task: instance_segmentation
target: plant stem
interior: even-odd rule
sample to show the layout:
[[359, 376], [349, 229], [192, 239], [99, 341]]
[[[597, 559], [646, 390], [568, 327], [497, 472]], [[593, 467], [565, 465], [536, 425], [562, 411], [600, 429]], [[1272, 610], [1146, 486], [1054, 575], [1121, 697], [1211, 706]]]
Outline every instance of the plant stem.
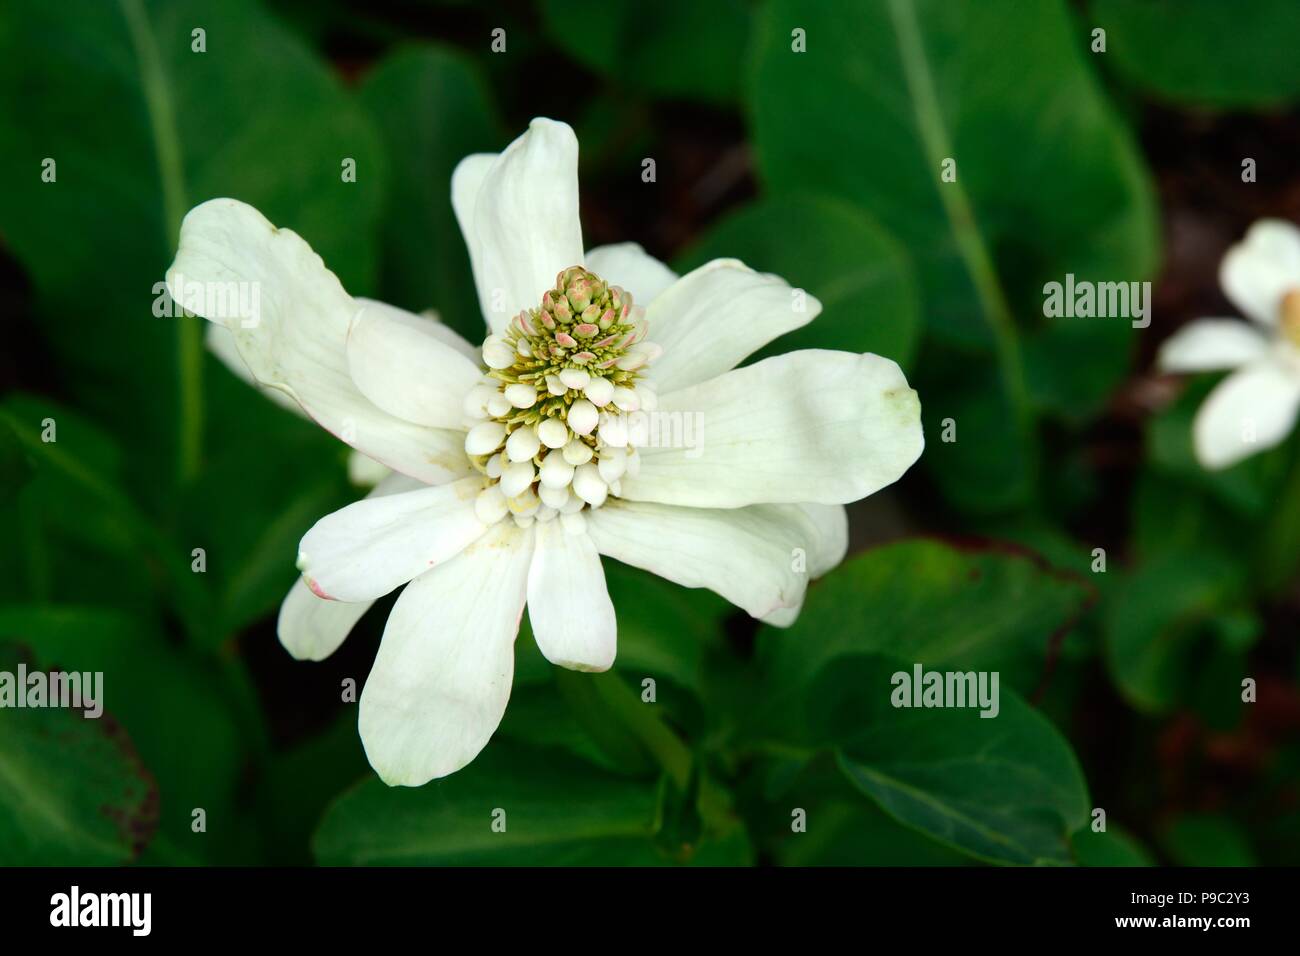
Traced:
[[[165, 247], [170, 250], [178, 237], [181, 221], [187, 206], [183, 164], [174, 106], [158, 47], [141, 0], [118, 0], [126, 22], [139, 69], [141, 85], [151, 129], [161, 188]], [[184, 484], [197, 476], [202, 453], [203, 421], [203, 338], [200, 318], [186, 315], [178, 318], [177, 353], [179, 428], [177, 448], [177, 472], [179, 481]]]

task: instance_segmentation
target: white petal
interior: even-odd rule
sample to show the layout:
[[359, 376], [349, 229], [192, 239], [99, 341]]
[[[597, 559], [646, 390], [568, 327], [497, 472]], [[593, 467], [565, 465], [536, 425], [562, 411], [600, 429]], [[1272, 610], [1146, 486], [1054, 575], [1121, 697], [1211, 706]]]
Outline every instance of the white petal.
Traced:
[[[322, 660], [334, 652], [373, 602], [350, 603], [325, 599], [313, 593], [304, 580], [299, 576], [282, 603], [277, 622], [277, 631], [280, 642], [298, 660]], [[425, 486], [406, 476], [389, 472], [384, 468], [385, 474], [375, 477], [374, 486], [366, 497], [375, 498], [415, 490]], [[370, 461], [354, 451], [352, 458]], [[351, 473], [352, 459], [348, 466]]]
[[327, 658], [339, 647], [355, 625], [371, 606], [371, 601], [352, 603], [324, 599], [315, 595], [300, 577], [295, 582], [282, 603], [277, 622], [277, 633], [281, 643], [295, 659], [317, 661]]
[[[360, 451], [389, 467], [430, 483], [441, 483], [466, 474], [471, 470], [456, 432], [414, 425], [379, 409], [360, 392], [349, 375], [346, 358], [348, 324], [359, 308], [309, 245], [290, 229], [277, 229], [252, 207], [231, 199], [214, 199], [192, 209], [182, 223], [178, 253], [166, 276], [169, 290], [178, 302], [228, 329], [250, 374], [260, 386], [278, 389], [296, 401], [313, 420]], [[250, 304], [256, 295], [257, 314], [243, 319], [207, 296], [217, 290], [243, 291]]]
[[513, 645], [525, 600], [527, 576], [532, 553], [531, 532], [519, 531], [512, 522], [502, 522], [453, 560], [418, 577], [400, 594], [387, 623], [380, 648], [360, 699], [359, 730], [368, 759], [381, 778], [390, 785], [418, 786], [461, 769], [477, 756], [499, 725], [509, 697], [514, 665]]
[[616, 648], [616, 625], [614, 608], [607, 591], [602, 566], [595, 546], [587, 534], [570, 534], [560, 522], [552, 521], [537, 528], [536, 548], [528, 578], [528, 611], [535, 639], [544, 656], [556, 665], [579, 671], [605, 671], [613, 664]]
[[205, 327], [205, 343], [208, 349], [238, 378], [257, 389], [274, 403], [300, 416], [305, 417], [305, 412], [297, 401], [284, 392], [277, 389], [260, 387], [239, 352], [233, 334], [223, 325], [210, 321]]
[[1235, 368], [1263, 355], [1268, 349], [1269, 341], [1257, 328], [1241, 320], [1227, 319], [1200, 319], [1185, 325], [1161, 345], [1157, 360], [1158, 367], [1165, 372], [1196, 372]]
[[[439, 312], [431, 308], [420, 311], [419, 317], [428, 321], [428, 330], [445, 345], [451, 347], [477, 366], [481, 356], [480, 348], [469, 342], [453, 329], [444, 323]], [[356, 297], [355, 301], [361, 305], [368, 305], [372, 300]]]
[[475, 512], [475, 500], [482, 486], [481, 479], [474, 477], [440, 486], [431, 486], [400, 494], [369, 498], [320, 519], [300, 542], [298, 564], [308, 585], [320, 596], [343, 601], [364, 601], [378, 598], [457, 554], [487, 530]]
[[821, 310], [821, 303], [809, 294], [803, 298], [801, 312], [788, 284], [777, 276], [758, 274], [735, 259], [718, 259], [705, 264], [677, 281], [647, 306], [648, 338], [664, 352], [650, 368], [649, 378], [660, 394], [705, 381], [733, 368], [748, 356], [780, 335], [809, 323]]
[[1279, 444], [1289, 433], [1295, 421], [1300, 400], [1300, 378], [1293, 369], [1278, 361], [1266, 359], [1246, 366], [1232, 373], [1215, 387], [1197, 412], [1193, 428], [1194, 445], [1198, 460], [1208, 469], [1225, 468], [1248, 456]]
[[611, 499], [601, 508], [586, 512], [587, 531], [599, 552], [685, 586], [709, 588], [757, 618], [779, 609], [799, 605], [806, 587], [807, 575], [796, 571], [796, 548], [806, 547], [806, 520], [791, 506], [756, 506], [734, 509], [688, 508]]
[[[918, 398], [895, 363], [877, 356], [807, 349], [774, 357], [660, 398], [658, 447], [639, 447], [640, 471], [623, 479], [621, 493], [624, 498], [702, 507], [736, 507], [763, 502], [840, 504], [858, 500], [896, 481], [918, 458], [924, 446]], [[662, 447], [671, 443], [689, 447]]]
[[638, 243], [626, 242], [593, 248], [586, 253], [586, 268], [610, 284], [620, 286], [632, 294], [634, 303], [645, 306], [676, 281], [678, 277], [668, 266], [646, 253]]
[[561, 270], [584, 261], [578, 212], [577, 140], [570, 126], [540, 117], [498, 156], [488, 159], [482, 154], [468, 157], [457, 166], [452, 183], [453, 206], [469, 249], [481, 306], [490, 328], [499, 333], [520, 310], [537, 307]]
[[1267, 326], [1275, 326], [1278, 320], [1280, 301], [1287, 292], [1300, 289], [1300, 229], [1285, 220], [1265, 219], [1253, 224], [1242, 241], [1230, 249], [1220, 266], [1220, 283], [1229, 299], [1251, 318]]
[[407, 421], [440, 428], [459, 428], [462, 422], [464, 397], [479, 383], [482, 373], [478, 366], [455, 349], [445, 344], [434, 331], [435, 323], [383, 303], [367, 301], [353, 318], [347, 340], [347, 358], [350, 375], [363, 394], [381, 409]]
[[[848, 548], [848, 522], [846, 509], [840, 505], [799, 504], [791, 506], [803, 524], [800, 536], [806, 559], [806, 572], [809, 579], [815, 579], [827, 573], [843, 560]], [[802, 602], [795, 606], [779, 609], [762, 617], [764, 622], [779, 627], [788, 627], [795, 621], [802, 606]]]

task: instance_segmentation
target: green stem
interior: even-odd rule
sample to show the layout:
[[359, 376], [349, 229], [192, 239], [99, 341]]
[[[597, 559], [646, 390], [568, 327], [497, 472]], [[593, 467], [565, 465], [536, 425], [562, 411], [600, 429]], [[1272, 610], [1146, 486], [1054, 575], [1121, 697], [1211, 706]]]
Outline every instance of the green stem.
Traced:
[[[158, 47], [141, 0], [119, 0], [138, 65], [143, 94], [151, 130], [161, 186], [166, 247], [170, 249], [178, 237], [181, 222], [187, 206], [182, 156], [174, 106]], [[177, 470], [183, 484], [197, 476], [202, 454], [203, 417], [203, 338], [200, 318], [186, 315], [179, 318], [177, 340], [179, 429]]]
[[[958, 250], [979, 298], [982, 310], [991, 330], [1005, 386], [1021, 429], [1026, 431], [1031, 425], [1028, 396], [1017, 332], [1010, 307], [976, 223], [974, 213], [967, 193], [957, 182], [947, 183], [936, 181], [936, 188], [951, 227]], [[899, 52], [920, 138], [933, 174], [938, 178], [943, 160], [954, 156], [944, 123], [912, 0], [890, 0], [890, 10], [898, 40]]]
[[616, 673], [606, 673], [592, 678], [597, 693], [610, 712], [641, 744], [679, 788], [685, 789], [689, 782], [693, 755], [684, 742], [656, 715], [655, 706], [642, 701], [639, 694]]

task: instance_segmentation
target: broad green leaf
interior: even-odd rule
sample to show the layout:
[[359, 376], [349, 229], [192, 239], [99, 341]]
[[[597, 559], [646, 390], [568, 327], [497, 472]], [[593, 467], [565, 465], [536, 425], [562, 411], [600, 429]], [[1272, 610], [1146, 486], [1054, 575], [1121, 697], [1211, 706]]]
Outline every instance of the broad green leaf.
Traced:
[[816, 703], [815, 727], [826, 742], [836, 744], [840, 767], [849, 780], [894, 818], [945, 845], [989, 862], [1016, 864], [1066, 864], [1072, 862], [1069, 836], [1085, 822], [1089, 806], [1086, 784], [1070, 746], [1053, 725], [1006, 686], [1000, 688], [997, 715], [986, 719], [977, 708], [918, 708], [893, 706], [891, 674], [911, 668], [900, 660], [873, 656], [840, 660], [833, 671], [825, 672], [812, 690]]
[[657, 797], [655, 785], [615, 777], [562, 752], [519, 748], [497, 740], [464, 770], [420, 788], [389, 788], [373, 776], [343, 794], [328, 810], [313, 841], [315, 856], [321, 864], [404, 865], [614, 865], [654, 863], [662, 860], [653, 843]]
[[473, 153], [499, 150], [504, 144], [501, 124], [485, 84], [474, 65], [459, 53], [433, 46], [407, 48], [384, 59], [367, 74], [360, 92], [361, 100], [379, 131], [388, 154], [391, 173], [382, 219], [380, 281], [383, 299], [415, 312], [435, 308], [443, 321], [474, 343], [482, 342], [485, 332], [465, 243], [455, 220], [450, 200], [452, 172], [459, 160]]
[[1106, 30], [1106, 53], [1098, 56], [1099, 61], [1113, 67], [1128, 83], [1158, 98], [1180, 104], [1226, 108], [1264, 108], [1281, 106], [1300, 98], [1300, 71], [1296, 67], [1294, 52], [1300, 45], [1300, 7], [1291, 0], [1255, 0], [1246, 6], [1214, 0], [1091, 0], [1086, 25]]
[[742, 58], [749, 29], [749, 10], [742, 0], [716, 0], [707, 4], [688, 0], [662, 0], [652, 6], [597, 0], [542, 0], [541, 9], [545, 30], [553, 43], [610, 84], [653, 96], [727, 102], [737, 94]]
[[[247, 757], [243, 736], [227, 690], [210, 663], [168, 644], [160, 633], [145, 623], [113, 609], [63, 606], [0, 606], [0, 638], [29, 649], [39, 667], [103, 673], [105, 721], [118, 725], [149, 768], [158, 790], [153, 810], [160, 830], [186, 859], [234, 862], [230, 854], [246, 844], [248, 819], [237, 812], [241, 777]], [[195, 834], [191, 828], [193, 808], [202, 807], [207, 811], [207, 833]]]
[[754, 358], [787, 351], [816, 348], [875, 353], [893, 359], [906, 369], [912, 359], [919, 335], [918, 296], [907, 255], [881, 228], [856, 207], [842, 200], [810, 195], [759, 200], [722, 220], [675, 260], [676, 268], [683, 273], [716, 258], [737, 258], [758, 271], [779, 274], [795, 288], [805, 290], [820, 299], [824, 310], [811, 324], [780, 338]]
[[[96, 865], [127, 863], [136, 857], [151, 839], [158, 823], [158, 789], [126, 731], [106, 712], [97, 719], [87, 719], [80, 710], [57, 707], [19, 709], [9, 705], [0, 708], [0, 863], [9, 866]], [[20, 662], [30, 669], [34, 666], [8, 642], [0, 647], [0, 670], [7, 679], [16, 681]]]
[[[43, 326], [74, 398], [129, 443], [128, 476], [158, 506], [174, 475], [186, 480], [198, 473], [205, 426], [201, 319], [152, 315], [184, 212], [205, 199], [227, 195], [254, 204], [273, 222], [302, 234], [355, 294], [369, 292], [375, 249], [371, 233], [379, 208], [383, 173], [375, 135], [329, 70], [260, 8], [246, 0], [215, 4], [194, 0], [73, 0], [58, 5], [18, 0], [0, 12], [0, 99], [20, 107], [0, 115], [0, 174], [9, 185], [0, 196], [0, 231], [33, 280]], [[342, 173], [346, 159], [356, 161], [356, 182], [345, 182]], [[194, 51], [196, 28], [205, 30], [206, 52]]]
[[1090, 585], [1074, 574], [1056, 571], [1031, 554], [993, 548], [961, 550], [930, 539], [913, 539], [869, 550], [852, 558], [811, 587], [799, 619], [788, 629], [764, 628], [760, 636], [760, 658], [774, 695], [765, 711], [791, 717], [778, 702], [797, 707], [818, 674], [839, 667], [845, 658], [865, 654], [885, 654], [932, 668], [1001, 671], [1002, 686], [1030, 691], [1041, 681], [1044, 660], [1054, 639], [1062, 638], [1093, 597]]
[[[905, 243], [918, 263], [928, 322], [936, 333], [963, 343], [992, 342], [990, 327], [1042, 314], [1044, 282], [1067, 274], [1117, 280], [1145, 278], [1156, 262], [1152, 195], [1132, 143], [1099, 90], [1064, 3], [1048, 0], [1028, 4], [1007, 0], [954, 3], [947, 0], [874, 0], [848, 5], [809, 5], [777, 0], [762, 13], [755, 48], [753, 119], [760, 171], [766, 184], [778, 193], [815, 187], [858, 203]], [[806, 30], [807, 52], [792, 51], [791, 30]], [[956, 181], [941, 181], [942, 164], [948, 158], [956, 160]], [[1112, 321], [1118, 344], [1128, 341], [1127, 322]]]
[[1120, 691], [1132, 705], [1148, 712], [1165, 712], [1186, 699], [1215, 634], [1218, 615], [1233, 610], [1240, 599], [1242, 570], [1220, 555], [1209, 551], [1189, 549], [1164, 554], [1133, 570], [1108, 588], [1104, 612], [1107, 664]]

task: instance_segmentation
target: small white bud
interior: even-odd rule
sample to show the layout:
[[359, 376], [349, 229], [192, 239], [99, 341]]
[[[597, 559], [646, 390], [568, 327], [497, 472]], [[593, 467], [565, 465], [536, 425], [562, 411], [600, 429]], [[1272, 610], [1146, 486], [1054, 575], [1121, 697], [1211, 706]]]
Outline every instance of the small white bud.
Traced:
[[511, 367], [516, 361], [515, 350], [498, 336], [490, 336], [485, 340], [482, 350], [484, 362], [491, 369], [503, 369]]
[[493, 484], [479, 493], [475, 501], [475, 509], [476, 515], [481, 522], [488, 525], [494, 524], [506, 516], [508, 509], [505, 498], [499, 485]]
[[[570, 499], [570, 490], [567, 484], [559, 487], [547, 485], [543, 474], [543, 481], [539, 488], [539, 495], [544, 504], [557, 511], [565, 506]], [[539, 513], [539, 520], [546, 520], [541, 517]]]
[[532, 483], [536, 476], [534, 467], [531, 461], [510, 462], [504, 469], [499, 484], [502, 493], [508, 498], [513, 498], [519, 495]]
[[588, 383], [590, 379], [590, 374], [586, 371], [582, 369], [567, 368], [560, 371], [558, 376], [560, 380], [567, 388], [578, 390], [583, 389]]
[[521, 383], [517, 383], [507, 386], [503, 393], [506, 400], [515, 408], [522, 409], [531, 407], [537, 401], [537, 393], [533, 386]]
[[598, 460], [598, 470], [601, 477], [607, 484], [613, 484], [625, 473], [627, 462], [627, 452], [621, 447], [610, 447], [602, 450]]
[[599, 439], [606, 445], [618, 448], [624, 448], [628, 441], [627, 419], [622, 415], [613, 415], [605, 414], [602, 418], [598, 433]]
[[551, 395], [556, 396], [562, 395], [567, 391], [566, 387], [558, 376], [552, 374], [546, 376], [546, 382], [548, 391]]
[[598, 420], [598, 411], [592, 403], [584, 399], [578, 399], [570, 406], [567, 416], [567, 422], [570, 428], [578, 435], [589, 435], [596, 427]]
[[593, 378], [584, 389], [584, 393], [591, 402], [598, 407], [602, 407], [608, 404], [615, 395], [617, 390], [609, 380], [604, 378]]
[[640, 404], [637, 393], [632, 389], [625, 387], [618, 387], [613, 390], [612, 395], [612, 399], [617, 408], [623, 411], [636, 411], [640, 409]]
[[576, 467], [572, 484], [572, 490], [578, 497], [593, 507], [598, 507], [603, 504], [608, 493], [607, 485], [600, 475], [596, 465], [589, 463]]
[[487, 421], [474, 426], [467, 434], [465, 440], [465, 452], [472, 456], [489, 454], [497, 450], [505, 439], [506, 433], [505, 427], [501, 422]]
[[576, 466], [584, 464], [591, 460], [593, 452], [590, 446], [575, 438], [567, 443], [562, 450], [563, 458], [570, 464]]
[[541, 444], [536, 431], [530, 426], [524, 425], [519, 427], [512, 432], [506, 442], [506, 455], [513, 462], [525, 462], [531, 460], [538, 452]]
[[502, 417], [509, 413], [512, 407], [504, 395], [499, 392], [491, 397], [485, 405], [489, 414], [495, 417]]
[[504, 465], [502, 454], [498, 453], [491, 456], [485, 464], [485, 471], [489, 478], [499, 479], [501, 475]]
[[554, 418], [549, 418], [542, 421], [537, 427], [537, 432], [542, 444], [551, 449], [561, 448], [569, 441], [569, 431], [564, 422]]
[[539, 474], [542, 485], [548, 487], [567, 487], [573, 478], [575, 467], [564, 459], [563, 454], [548, 454], [542, 462]]

